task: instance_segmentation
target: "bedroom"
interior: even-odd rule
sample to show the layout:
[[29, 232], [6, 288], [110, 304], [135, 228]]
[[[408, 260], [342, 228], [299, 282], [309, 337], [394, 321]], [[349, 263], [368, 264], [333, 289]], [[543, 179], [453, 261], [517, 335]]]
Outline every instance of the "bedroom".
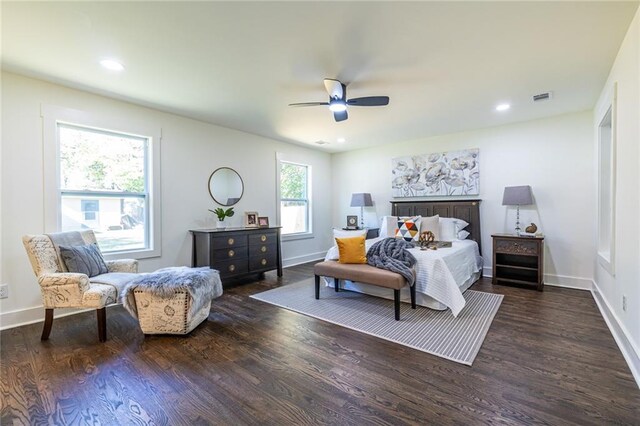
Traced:
[[[3, 420], [19, 418], [22, 405], [31, 419], [83, 412], [94, 389], [101, 397], [97, 410], [104, 423], [123, 422], [124, 414], [116, 402], [128, 394], [158, 422], [217, 421], [201, 403], [220, 411], [218, 423], [317, 421], [335, 414], [335, 423], [364, 422], [365, 415], [386, 423], [428, 421], [430, 415], [453, 422], [530, 421], [596, 423], [591, 414], [612, 422], [631, 423], [638, 418], [640, 315], [638, 134], [640, 26], [636, 3], [492, 3], [332, 4], [340, 13], [317, 3], [232, 4], [228, 3], [162, 3], [151, 12], [144, 3], [55, 3], [2, 2], [2, 23], [1, 284], [8, 284], [8, 298], [0, 300], [3, 388]], [[283, 279], [269, 271], [265, 280], [231, 288], [213, 303], [210, 320], [188, 337], [144, 337], [121, 306], [108, 307], [109, 338], [102, 349], [95, 335], [95, 315], [90, 312], [56, 318], [49, 343], [39, 341], [44, 316], [40, 290], [21, 241], [22, 235], [50, 232], [57, 226], [51, 209], [50, 162], [45, 122], [60, 109], [84, 112], [86, 120], [106, 123], [95, 127], [161, 136], [159, 206], [154, 212], [160, 253], [140, 260], [141, 273], [169, 266], [190, 265], [192, 252], [190, 229], [215, 227], [214, 204], [206, 189], [210, 174], [219, 167], [233, 167], [244, 179], [244, 193], [229, 224], [241, 227], [244, 211], [254, 211], [278, 225], [278, 160], [311, 166], [311, 238], [282, 238]], [[323, 258], [333, 243], [331, 229], [344, 227], [346, 215], [360, 215], [360, 209], [349, 205], [353, 193], [370, 193], [375, 206], [364, 208], [365, 226], [374, 227], [391, 212], [391, 158], [478, 148], [481, 154], [480, 207], [485, 278], [492, 275], [491, 235], [513, 229], [516, 209], [501, 205], [505, 186], [530, 185], [536, 202], [519, 210], [522, 224], [536, 223], [545, 235], [545, 292], [491, 285], [487, 278], [478, 289], [506, 295], [472, 368], [249, 299], [250, 294], [313, 277], [310, 264]], [[595, 130], [614, 83], [618, 84], [616, 128], [615, 273], [608, 272], [598, 257], [598, 154]], [[288, 103], [327, 100], [322, 78], [343, 78], [352, 96], [389, 95], [388, 107], [349, 110], [349, 120], [337, 124], [324, 108], [292, 109]], [[97, 62], [110, 54], [121, 58], [126, 68], [120, 73], [103, 70]], [[50, 379], [49, 363], [88, 387], [77, 390], [60, 375]], [[170, 381], [161, 371], [178, 371], [171, 361], [173, 356], [192, 364]], [[416, 385], [427, 403], [420, 408], [403, 388]], [[114, 387], [124, 371], [144, 383]], [[204, 354], [207, 361], [183, 359], [176, 349]], [[545, 91], [554, 91], [553, 99], [533, 104], [530, 97]], [[398, 363], [399, 377], [392, 377], [386, 357]], [[35, 367], [19, 361], [25, 352], [33, 355]], [[494, 106], [511, 101], [511, 109], [499, 114]], [[147, 396], [147, 385], [161, 390], [157, 399]], [[408, 380], [411, 369], [419, 369], [421, 380]], [[153, 363], [140, 365], [139, 351]], [[185, 403], [184, 414], [169, 405]], [[402, 358], [414, 354], [422, 365]], [[213, 382], [220, 386], [220, 393], [207, 389]], [[519, 317], [519, 303], [530, 317]], [[249, 342], [253, 329], [261, 340]], [[281, 357], [291, 371], [273, 360]], [[97, 387], [102, 379], [110, 393]], [[458, 377], [469, 377], [469, 389]]]

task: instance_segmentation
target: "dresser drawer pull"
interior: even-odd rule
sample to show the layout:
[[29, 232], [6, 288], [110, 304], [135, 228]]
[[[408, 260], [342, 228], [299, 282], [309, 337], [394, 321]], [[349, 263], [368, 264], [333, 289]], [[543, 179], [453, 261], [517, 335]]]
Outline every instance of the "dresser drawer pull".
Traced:
[[261, 252], [265, 253], [267, 251], [267, 247], [266, 246], [262, 246], [260, 250], [261, 250]]
[[234, 245], [235, 241], [234, 238], [229, 238], [228, 241], [228, 245]]
[[236, 269], [235, 265], [229, 265], [228, 270], [230, 272], [236, 271], [234, 270]]
[[267, 240], [267, 236], [265, 235], [261, 235], [260, 239], [261, 239], [262, 242], [265, 242]]
[[261, 262], [261, 263], [263, 266], [267, 264], [267, 260], [266, 259], [262, 259]]
[[235, 256], [235, 251], [233, 250], [229, 250], [228, 252], [228, 256], [231, 257]]

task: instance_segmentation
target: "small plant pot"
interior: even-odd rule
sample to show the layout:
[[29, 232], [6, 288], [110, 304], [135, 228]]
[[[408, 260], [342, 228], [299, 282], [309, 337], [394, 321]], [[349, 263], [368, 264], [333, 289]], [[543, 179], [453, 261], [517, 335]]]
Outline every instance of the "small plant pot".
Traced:
[[222, 221], [218, 220], [216, 224], [216, 228], [218, 229], [222, 229], [226, 228], [226, 223], [223, 219]]

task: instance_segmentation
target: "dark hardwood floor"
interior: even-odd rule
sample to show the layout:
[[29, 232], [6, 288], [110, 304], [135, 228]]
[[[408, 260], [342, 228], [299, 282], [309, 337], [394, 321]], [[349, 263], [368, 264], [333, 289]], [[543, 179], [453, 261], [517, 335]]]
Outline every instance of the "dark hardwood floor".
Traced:
[[263, 280], [226, 290], [214, 303], [208, 320], [187, 336], [143, 336], [134, 319], [120, 306], [107, 308], [108, 341], [98, 343], [95, 314], [90, 312], [54, 320], [50, 341], [40, 342], [41, 323], [1, 331], [1, 424], [162, 424], [179, 425], [224, 424], [343, 424], [544, 424], [565, 425], [640, 424], [640, 392], [589, 292], [548, 287], [543, 292], [493, 285], [486, 279], [475, 284], [473, 289], [506, 295], [472, 368], [251, 299], [250, 294], [312, 277], [312, 263], [286, 269], [282, 279], [269, 272]]

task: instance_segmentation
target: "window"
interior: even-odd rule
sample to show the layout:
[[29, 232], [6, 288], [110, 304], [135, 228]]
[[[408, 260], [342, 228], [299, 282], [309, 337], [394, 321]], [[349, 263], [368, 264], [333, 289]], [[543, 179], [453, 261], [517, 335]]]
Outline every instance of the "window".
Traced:
[[101, 249], [104, 253], [150, 249], [149, 191], [148, 166], [149, 138], [66, 124], [57, 123], [59, 158], [59, 205], [60, 229], [64, 231], [84, 229], [93, 229]]
[[311, 232], [310, 221], [309, 197], [310, 183], [310, 167], [305, 165], [297, 164], [286, 162], [280, 162], [280, 218], [283, 235], [299, 234]]

